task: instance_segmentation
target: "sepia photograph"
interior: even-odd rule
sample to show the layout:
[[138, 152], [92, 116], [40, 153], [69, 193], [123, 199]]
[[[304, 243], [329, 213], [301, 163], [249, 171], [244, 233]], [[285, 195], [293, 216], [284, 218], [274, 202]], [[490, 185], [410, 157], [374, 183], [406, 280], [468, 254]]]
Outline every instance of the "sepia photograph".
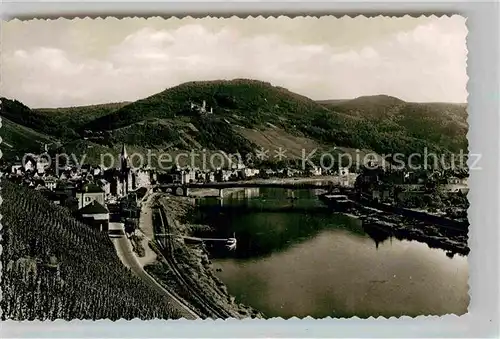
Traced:
[[337, 17], [125, 18], [2, 21], [0, 105], [0, 169], [2, 240], [1, 314], [3, 320], [193, 319], [352, 318], [466, 314], [469, 306], [468, 173], [480, 165], [481, 155], [469, 153], [467, 101], [467, 28], [464, 16], [414, 16]]

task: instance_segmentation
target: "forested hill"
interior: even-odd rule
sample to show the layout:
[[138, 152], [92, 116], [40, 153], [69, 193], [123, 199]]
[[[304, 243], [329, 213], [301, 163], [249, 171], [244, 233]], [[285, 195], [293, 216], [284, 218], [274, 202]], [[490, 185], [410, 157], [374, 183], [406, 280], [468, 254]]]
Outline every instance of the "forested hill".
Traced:
[[[411, 148], [410, 144], [419, 145], [420, 152], [424, 148], [456, 151], [463, 149], [466, 153], [468, 144], [466, 137], [468, 129], [467, 116], [467, 105], [455, 103], [422, 103], [406, 102], [400, 99], [385, 95], [376, 95], [374, 96], [365, 96], [349, 100], [327, 100], [319, 101], [324, 107], [344, 116], [359, 129], [357, 134], [365, 141], [372, 143], [378, 150], [386, 153], [403, 152], [408, 153]], [[377, 138], [380, 142], [375, 141], [372, 137]]]
[[33, 113], [41, 115], [59, 125], [64, 125], [65, 127], [74, 131], [79, 131], [87, 123], [96, 119], [114, 112], [123, 107], [129, 104], [129, 102], [119, 102], [117, 103], [112, 103], [82, 106], [53, 108], [39, 108], [33, 109]]
[[[385, 95], [368, 96], [349, 100], [337, 100], [318, 102], [268, 83], [254, 80], [237, 79], [221, 81], [190, 82], [172, 88], [130, 104], [114, 112], [97, 119], [86, 125], [86, 129], [115, 131], [146, 122], [150, 131], [155, 131], [158, 119], [175, 130], [182, 130], [177, 123], [182, 120], [191, 123], [203, 134], [207, 126], [211, 126], [213, 131], [207, 131], [202, 139], [212, 138], [216, 140], [218, 135], [235, 138], [233, 131], [238, 132], [238, 127], [256, 130], [263, 130], [271, 126], [294, 136], [307, 138], [328, 146], [340, 146], [374, 150], [380, 153], [403, 153], [422, 152], [424, 147], [438, 151], [456, 151], [467, 148], [467, 114], [465, 105], [437, 103], [411, 103]], [[202, 117], [193, 114], [189, 103], [201, 104], [205, 100], [207, 109], [213, 109], [213, 115]], [[126, 133], [121, 133], [122, 140], [128, 140]]]
[[[457, 152], [462, 149], [467, 151], [467, 118], [466, 105], [441, 103], [412, 103], [385, 95], [367, 96], [349, 100], [329, 100], [318, 102], [266, 82], [244, 79], [184, 83], [135, 102], [52, 110], [31, 110], [18, 102], [10, 103], [3, 115], [15, 122], [52, 136], [58, 136], [71, 144], [76, 140], [88, 139], [89, 147], [96, 148], [96, 143], [114, 150], [123, 143], [143, 149], [150, 148], [184, 150], [201, 149], [248, 153], [259, 147], [269, 149], [282, 147], [287, 150], [294, 149], [296, 155], [304, 148], [330, 149], [334, 147], [371, 150], [384, 154], [423, 152], [424, 148], [438, 153]], [[199, 113], [204, 101], [206, 113]]]
[[11, 158], [17, 156], [21, 156], [22, 154], [41, 149], [44, 144], [52, 144], [56, 142], [55, 138], [34, 130], [31, 128], [15, 123], [4, 117], [2, 119], [0, 130], [0, 135], [2, 139], [1, 148], [3, 157]]
[[255, 80], [242, 79], [228, 80], [189, 82], [168, 89], [144, 99], [139, 100], [120, 109], [113, 113], [95, 120], [88, 124], [88, 128], [110, 130], [130, 125], [151, 118], [173, 118], [177, 116], [191, 116], [190, 103], [201, 105], [204, 100], [208, 108], [213, 108], [214, 113], [219, 116], [231, 116], [238, 115], [241, 123], [250, 126], [257, 126], [271, 119], [277, 123], [281, 120], [285, 121], [292, 118], [300, 118], [327, 110], [312, 100], [283, 88], [273, 86], [269, 83]]
[[14, 123], [34, 130], [49, 136], [60, 138], [74, 138], [78, 136], [74, 131], [60, 124], [50, 116], [33, 110], [19, 101], [1, 97], [0, 115]]
[[0, 111], [0, 115], [6, 118], [16, 124], [33, 129], [48, 136], [60, 138], [64, 140], [71, 140], [79, 137], [79, 132], [83, 125], [102, 116], [109, 114], [122, 107], [127, 105], [127, 102], [84, 106], [57, 108], [46, 108], [32, 109], [19, 101], [1, 97]]
[[47, 201], [36, 191], [21, 187], [2, 179], [1, 190], [3, 202], [0, 207], [3, 228], [2, 274], [1, 286], [2, 292], [1, 308], [3, 319], [21, 320], [48, 319], [130, 319], [137, 317], [142, 319], [163, 318], [179, 318], [178, 314], [163, 296], [152, 290], [121, 264], [107, 234], [97, 232], [72, 218], [66, 210]]

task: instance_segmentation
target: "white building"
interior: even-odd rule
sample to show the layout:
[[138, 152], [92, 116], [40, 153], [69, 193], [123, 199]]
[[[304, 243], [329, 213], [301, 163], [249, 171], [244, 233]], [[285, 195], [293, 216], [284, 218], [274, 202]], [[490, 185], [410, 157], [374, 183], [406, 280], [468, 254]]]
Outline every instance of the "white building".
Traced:
[[21, 165], [13, 165], [11, 168], [11, 172], [15, 174], [20, 175], [22, 174], [23, 166]]
[[101, 175], [103, 172], [101, 168], [99, 167], [95, 168], [93, 168], [93, 173], [91, 173], [95, 176]]
[[218, 181], [229, 181], [233, 173], [234, 172], [230, 170], [226, 170], [222, 169], [224, 170], [219, 170], [217, 174], [216, 179]]
[[450, 184], [454, 184], [467, 185], [468, 183], [468, 178], [462, 178], [454, 177], [450, 177], [447, 179], [447, 183]]
[[246, 168], [246, 166], [242, 163], [238, 162], [240, 163], [232, 163], [231, 168], [234, 169], [241, 170]]
[[455, 177], [451, 177], [447, 179], [447, 184], [444, 185], [444, 189], [450, 192], [459, 192], [466, 193], [469, 191], [467, 178], [463, 178], [463, 179]]
[[203, 172], [202, 175], [202, 179], [203, 181], [208, 183], [216, 181], [215, 180], [215, 176], [213, 172]]
[[246, 168], [245, 167], [244, 172], [245, 177], [253, 177], [259, 174], [260, 172], [260, 170], [258, 169], [250, 168]]
[[147, 188], [150, 187], [151, 183], [150, 175], [149, 171], [142, 170], [138, 170], [136, 173], [136, 187], [138, 188], [143, 187]]
[[25, 162], [24, 167], [25, 171], [33, 171], [35, 169], [36, 165], [31, 159], [30, 159]]
[[315, 176], [319, 176], [322, 175], [322, 171], [321, 167], [315, 166], [310, 170], [311, 175]]
[[51, 190], [55, 190], [57, 184], [57, 180], [56, 177], [52, 176], [46, 176], [42, 178], [45, 184], [45, 188], [46, 187]]
[[184, 184], [185, 184], [197, 181], [196, 180], [196, 172], [192, 169], [187, 169], [189, 170], [185, 170], [181, 171], [181, 183]]
[[342, 186], [349, 186], [351, 183], [351, 177], [352, 177], [349, 171], [349, 168], [345, 167], [340, 167], [338, 172], [338, 176], [339, 184]]
[[248, 188], [244, 190], [245, 197], [250, 199], [251, 198], [255, 198], [260, 196], [260, 188], [256, 187], [257, 188]]
[[39, 173], [44, 173], [46, 168], [50, 165], [49, 164], [48, 160], [43, 157], [39, 157], [36, 162], [36, 171]]

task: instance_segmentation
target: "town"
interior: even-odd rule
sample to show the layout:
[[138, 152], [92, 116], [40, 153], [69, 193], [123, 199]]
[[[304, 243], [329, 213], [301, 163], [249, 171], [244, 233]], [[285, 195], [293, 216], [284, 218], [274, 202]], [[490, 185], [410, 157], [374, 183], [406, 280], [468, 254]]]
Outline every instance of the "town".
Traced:
[[[343, 188], [343, 192], [348, 192], [350, 198], [356, 197], [368, 204], [377, 202], [413, 208], [426, 208], [430, 212], [453, 213], [466, 219], [466, 207], [461, 202], [444, 204], [438, 197], [429, 198], [429, 192], [434, 192], [438, 189], [448, 195], [462, 197], [464, 202], [468, 191], [466, 171], [418, 171], [394, 170], [371, 162], [360, 170], [343, 167], [325, 170], [320, 167], [311, 167], [306, 170], [289, 166], [282, 168], [249, 168], [242, 163], [232, 164], [231, 168], [207, 170], [196, 168], [181, 168], [177, 166], [169, 171], [159, 171], [148, 168], [135, 169], [131, 167], [125, 144], [119, 156], [119, 168], [106, 168], [84, 164], [79, 167], [68, 164], [60, 173], [52, 166], [48, 166], [43, 157], [30, 157], [23, 164], [19, 159], [11, 163], [3, 163], [0, 174], [3, 178], [38, 191], [47, 199], [53, 203], [67, 208], [76, 218], [97, 229], [106, 232], [109, 227], [109, 222], [120, 221], [125, 223], [125, 229], [132, 233], [137, 226], [140, 210], [140, 200], [158, 185], [167, 184], [173, 187], [194, 184], [201, 188], [206, 184], [228, 182], [247, 182], [251, 180], [291, 179], [291, 181], [308, 178], [321, 180]], [[205, 111], [205, 105], [198, 108]]]

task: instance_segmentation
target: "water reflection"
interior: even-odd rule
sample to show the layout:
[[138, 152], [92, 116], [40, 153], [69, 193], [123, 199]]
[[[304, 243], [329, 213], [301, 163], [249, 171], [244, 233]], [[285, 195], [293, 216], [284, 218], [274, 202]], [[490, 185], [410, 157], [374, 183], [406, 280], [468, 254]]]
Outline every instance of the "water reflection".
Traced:
[[[335, 214], [321, 203], [312, 191], [297, 191], [296, 195], [298, 199], [290, 201], [283, 197], [285, 190], [261, 190], [260, 196], [249, 200], [242, 199], [244, 195], [240, 194], [224, 200], [224, 205], [218, 204], [215, 199], [203, 199], [198, 201], [198, 213], [195, 217], [195, 223], [206, 223], [212, 226], [215, 231], [209, 234], [219, 237], [228, 237], [235, 233], [238, 240], [238, 246], [235, 253], [229, 253], [222, 247], [216, 245], [211, 247], [212, 256], [220, 258], [228, 257], [247, 258], [264, 257], [274, 252], [281, 251], [315, 236], [325, 229], [332, 227], [339, 229], [346, 229], [359, 236], [365, 236], [361, 222], [341, 214]], [[198, 236], [205, 236], [208, 234], [200, 232]]]
[[[199, 201], [199, 221], [213, 225], [217, 234], [228, 235], [235, 231], [239, 246], [234, 253], [218, 248], [212, 248], [214, 266], [230, 292], [240, 301], [253, 306], [262, 311], [268, 316], [358, 316], [363, 317], [380, 315], [389, 316], [429, 314], [466, 313], [468, 303], [467, 266], [466, 257], [456, 256], [451, 260], [442, 250], [430, 249], [426, 244], [398, 239], [383, 230], [363, 225], [358, 220], [319, 209], [321, 205], [313, 191], [296, 191], [296, 202], [291, 202], [283, 190], [261, 190], [258, 197], [225, 199], [223, 208], [214, 200]], [[263, 208], [290, 208], [285, 212], [270, 212]], [[291, 212], [293, 203], [298, 212]], [[298, 211], [299, 207], [310, 212]]]
[[377, 250], [379, 247], [379, 245], [388, 239], [392, 238], [390, 234], [389, 233], [385, 231], [375, 227], [371, 227], [370, 225], [364, 224], [363, 225], [363, 229], [368, 236], [375, 242]]

